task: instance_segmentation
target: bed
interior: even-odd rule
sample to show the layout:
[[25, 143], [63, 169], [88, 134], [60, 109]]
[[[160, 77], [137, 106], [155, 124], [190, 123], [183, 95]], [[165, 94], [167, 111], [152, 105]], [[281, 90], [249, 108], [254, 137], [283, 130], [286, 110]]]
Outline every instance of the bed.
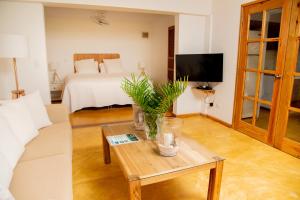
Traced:
[[[62, 103], [66, 105], [69, 108], [70, 112], [74, 112], [83, 108], [94, 107], [102, 107], [114, 105], [123, 105], [132, 104], [131, 99], [127, 95], [121, 88], [121, 83], [124, 78], [131, 76], [125, 72], [106, 74], [108, 73], [86, 74], [80, 74], [76, 73], [76, 69], [74, 64], [74, 74], [69, 75], [65, 79], [65, 85], [63, 94]], [[120, 54], [74, 54], [74, 62], [87, 59], [93, 59], [99, 63], [103, 63], [103, 59], [115, 59], [120, 58]]]

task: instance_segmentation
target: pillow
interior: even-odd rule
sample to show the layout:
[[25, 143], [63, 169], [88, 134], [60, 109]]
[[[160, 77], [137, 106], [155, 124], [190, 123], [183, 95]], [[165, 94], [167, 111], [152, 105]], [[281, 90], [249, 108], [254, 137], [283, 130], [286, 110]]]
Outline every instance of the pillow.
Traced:
[[[13, 170], [12, 169], [9, 165], [4, 155], [0, 152], [0, 164], [1, 168], [0, 173], [0, 186], [3, 186], [4, 188], [8, 188], [10, 184], [13, 174]], [[1, 198], [1, 191], [0, 193], [0, 200]]]
[[103, 59], [104, 65], [107, 73], [111, 74], [114, 73], [120, 73], [124, 72], [123, 68], [122, 67], [120, 59]]
[[0, 115], [4, 117], [8, 122], [9, 125], [12, 130], [13, 134], [15, 135], [22, 145], [25, 145], [31, 140], [38, 135], [38, 131], [35, 126], [30, 113], [25, 104], [22, 98], [19, 99], [10, 101], [2, 106], [0, 106]]
[[0, 185], [0, 200], [15, 200], [15, 199], [12, 195], [8, 189]]
[[83, 59], [85, 60], [75, 61], [75, 65], [76, 73], [83, 74], [95, 74], [99, 73], [98, 62], [93, 59]]
[[24, 147], [13, 133], [10, 127], [8, 122], [4, 117], [0, 115], [0, 152], [5, 156], [7, 161], [12, 169], [15, 167], [19, 159], [23, 153], [25, 149]]
[[51, 120], [50, 122], [49, 117], [46, 109], [44, 105], [41, 97], [39, 92], [37, 90], [36, 92], [29, 94], [23, 97], [21, 97], [25, 103], [27, 107], [27, 108], [30, 112], [32, 119], [35, 125], [36, 129], [38, 129], [52, 125]]
[[101, 74], [105, 74], [106, 72], [105, 66], [104, 63], [100, 63], [99, 65], [100, 71]]

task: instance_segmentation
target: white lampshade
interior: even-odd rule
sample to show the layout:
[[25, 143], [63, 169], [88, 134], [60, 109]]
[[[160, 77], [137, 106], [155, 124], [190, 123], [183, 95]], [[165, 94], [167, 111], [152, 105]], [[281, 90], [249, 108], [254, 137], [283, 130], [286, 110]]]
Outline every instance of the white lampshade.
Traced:
[[0, 35], [0, 57], [5, 58], [19, 58], [26, 57], [28, 49], [26, 37], [21, 35]]

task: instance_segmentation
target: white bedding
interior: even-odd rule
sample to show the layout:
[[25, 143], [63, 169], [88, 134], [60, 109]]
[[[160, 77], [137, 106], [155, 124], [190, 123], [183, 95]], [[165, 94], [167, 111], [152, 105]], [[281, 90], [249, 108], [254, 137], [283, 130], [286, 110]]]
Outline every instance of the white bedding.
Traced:
[[121, 83], [124, 77], [129, 77], [129, 74], [125, 73], [120, 73], [116, 74], [75, 74], [67, 76], [65, 80], [65, 87], [63, 95], [62, 103], [68, 107], [71, 112], [84, 108], [89, 107], [99, 107], [108, 106], [116, 104], [119, 105], [132, 104], [132, 100], [128, 96], [121, 88]]

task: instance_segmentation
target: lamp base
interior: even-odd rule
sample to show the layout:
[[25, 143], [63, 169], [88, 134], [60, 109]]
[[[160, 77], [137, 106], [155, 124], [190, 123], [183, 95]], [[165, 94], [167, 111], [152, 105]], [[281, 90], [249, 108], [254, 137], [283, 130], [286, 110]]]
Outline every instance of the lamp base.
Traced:
[[21, 97], [21, 96], [25, 96], [25, 90], [21, 89], [17, 90], [13, 90], [11, 91], [12, 95], [12, 99], [17, 99]]

